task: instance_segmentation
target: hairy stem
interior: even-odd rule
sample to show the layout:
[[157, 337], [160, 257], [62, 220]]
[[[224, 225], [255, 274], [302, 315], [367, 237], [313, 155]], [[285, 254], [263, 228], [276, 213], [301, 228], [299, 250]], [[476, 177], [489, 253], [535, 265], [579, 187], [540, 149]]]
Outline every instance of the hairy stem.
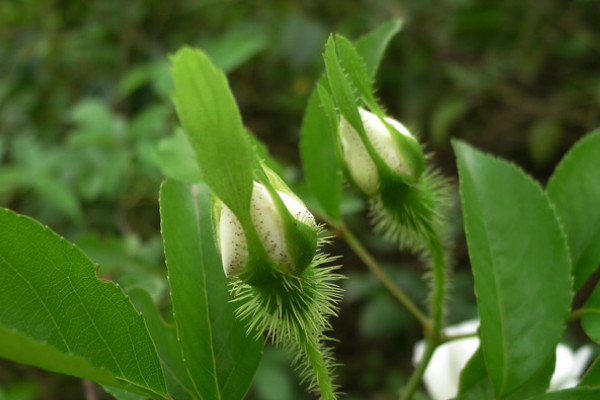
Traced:
[[321, 348], [319, 345], [318, 340], [314, 335], [307, 332], [300, 340], [300, 344], [304, 351], [311, 367], [314, 370], [320, 394], [322, 400], [336, 400], [337, 398], [334, 391], [328, 366], [326, 362]]
[[433, 285], [431, 297], [431, 322], [430, 329], [426, 331], [426, 338], [424, 354], [417, 367], [413, 372], [405, 389], [401, 396], [401, 400], [410, 400], [420, 385], [422, 380], [423, 375], [436, 347], [441, 343], [443, 321], [445, 288], [446, 276], [444, 250], [439, 238], [435, 237], [430, 240], [429, 247], [433, 264]]
[[386, 288], [419, 322], [422, 326], [424, 331], [429, 330], [429, 319], [415, 304], [392, 280], [379, 265], [372, 255], [353, 234], [343, 221], [338, 222], [334, 221], [323, 215], [313, 211], [313, 214], [318, 216], [319, 219], [325, 221], [336, 234], [340, 236], [364, 263], [379, 279]]

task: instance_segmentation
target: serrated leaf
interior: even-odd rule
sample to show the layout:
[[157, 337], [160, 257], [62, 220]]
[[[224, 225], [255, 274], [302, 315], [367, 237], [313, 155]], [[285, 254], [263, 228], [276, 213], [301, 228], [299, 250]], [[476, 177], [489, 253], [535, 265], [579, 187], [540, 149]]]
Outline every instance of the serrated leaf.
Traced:
[[168, 179], [162, 185], [160, 195], [161, 224], [172, 296], [173, 314], [187, 372], [194, 384], [197, 397], [207, 399], [241, 399], [248, 389], [261, 358], [263, 343], [246, 337], [244, 325], [235, 318], [226, 285], [227, 283], [216, 246], [211, 224], [210, 193], [205, 185], [190, 185]]
[[166, 398], [166, 390], [158, 356], [142, 319], [120, 288], [113, 283], [99, 280], [95, 274], [96, 267], [80, 250], [34, 220], [5, 209], [0, 209], [0, 281], [2, 285], [0, 292], [0, 356], [18, 362], [28, 363], [52, 371], [81, 377], [155, 398]]
[[550, 199], [555, 207], [566, 234], [573, 263], [574, 289], [578, 290], [596, 269], [600, 263], [600, 170], [599, 166], [600, 154], [600, 130], [596, 130], [582, 139], [570, 150], [557, 167], [548, 184], [547, 191]]
[[333, 98], [343, 116], [365, 141], [366, 135], [358, 109], [353, 89], [346, 77], [337, 55], [336, 44], [332, 36], [330, 36], [327, 42], [324, 58], [326, 69], [326, 74]]
[[[177, 338], [176, 330], [174, 325], [165, 322], [149, 294], [145, 289], [135, 288], [128, 292], [129, 295], [136, 309], [142, 313], [152, 339], [155, 344], [161, 363], [164, 374], [169, 395], [177, 400], [193, 399], [194, 387], [192, 381], [188, 375]], [[111, 389], [109, 392], [115, 396], [115, 391]]]
[[253, 161], [252, 154], [238, 108], [223, 72], [215, 67], [205, 53], [198, 49], [182, 48], [171, 58], [174, 83], [173, 99], [180, 120], [196, 153], [196, 159], [202, 172], [204, 180], [221, 200], [231, 209], [245, 226], [250, 217], [249, 209], [253, 183]]
[[371, 78], [374, 78], [376, 74], [383, 55], [390, 41], [400, 30], [402, 26], [402, 21], [399, 19], [394, 19], [382, 25], [373, 31], [357, 40], [356, 44], [356, 48], [358, 52], [362, 57]]
[[532, 380], [545, 382], [542, 386], [547, 387], [552, 373], [546, 366], [548, 359], [553, 356], [569, 312], [572, 297], [570, 271], [571, 266], [566, 242], [553, 209], [540, 186], [516, 166], [482, 153], [457, 140], [453, 144], [457, 156], [465, 230], [474, 279], [479, 315], [481, 322], [480, 334], [487, 370], [497, 398], [507, 397]]
[[336, 35], [336, 46], [339, 53], [340, 60], [345, 70], [367, 106], [374, 112], [382, 114], [373, 94], [373, 89], [371, 83], [371, 79], [368, 73], [365, 65], [353, 45], [344, 37], [340, 35]]

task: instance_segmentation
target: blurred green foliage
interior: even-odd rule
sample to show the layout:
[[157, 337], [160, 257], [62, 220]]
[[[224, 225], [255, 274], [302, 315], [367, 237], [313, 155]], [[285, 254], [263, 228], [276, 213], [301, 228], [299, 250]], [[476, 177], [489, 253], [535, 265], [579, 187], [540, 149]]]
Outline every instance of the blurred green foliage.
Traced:
[[[302, 116], [312, 85], [323, 71], [321, 54], [328, 34], [334, 30], [354, 39], [395, 16], [405, 20], [403, 31], [392, 41], [376, 82], [383, 105], [424, 140], [436, 161], [448, 175], [455, 175], [454, 157], [449, 146], [449, 137], [461, 137], [482, 149], [516, 161], [540, 179], [546, 179], [561, 156], [580, 137], [600, 124], [600, 52], [599, 3], [592, 0], [522, 2], [518, 0], [302, 1], [125, 1], [11, 0], [0, 4], [0, 204], [38, 219], [75, 242], [100, 265], [99, 274], [118, 281], [126, 289], [143, 285], [164, 308], [169, 307], [158, 215], [158, 188], [163, 176], [161, 159], [178, 156], [177, 123], [169, 96], [171, 86], [167, 57], [182, 45], [203, 46], [228, 75], [245, 123], [281, 162], [291, 183], [302, 193], [297, 143]], [[421, 337], [417, 326], [341, 242], [330, 251], [345, 255], [344, 270], [351, 278], [346, 282], [347, 295], [340, 317], [334, 321], [337, 357], [346, 365], [340, 369], [340, 381], [349, 398], [393, 398], [407, 375], [413, 343]], [[83, 397], [83, 386], [77, 381], [0, 361], [0, 399], [63, 399]], [[422, 299], [425, 292], [420, 261], [393, 248], [368, 233], [361, 203], [349, 198], [344, 216], [403, 288], [416, 299]], [[268, 399], [268, 385], [277, 385], [285, 399], [303, 399], [285, 356], [269, 348], [249, 398]], [[473, 317], [475, 309], [459, 219], [455, 220], [456, 270], [450, 302], [449, 323]]]

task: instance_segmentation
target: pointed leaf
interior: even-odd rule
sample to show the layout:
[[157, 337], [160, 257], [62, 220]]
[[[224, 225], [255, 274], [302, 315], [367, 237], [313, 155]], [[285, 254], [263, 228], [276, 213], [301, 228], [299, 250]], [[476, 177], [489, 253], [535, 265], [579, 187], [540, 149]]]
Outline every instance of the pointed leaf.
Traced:
[[506, 397], [532, 380], [545, 382], [542, 386], [547, 387], [552, 373], [551, 369], [545, 368], [549, 358], [553, 356], [569, 312], [572, 297], [570, 271], [570, 261], [565, 239], [551, 205], [539, 185], [514, 165], [484, 154], [461, 142], [454, 142], [454, 148], [457, 156], [465, 230], [473, 273], [481, 327], [480, 332], [487, 369], [496, 397]]
[[95, 274], [96, 267], [80, 250], [34, 220], [5, 209], [0, 209], [0, 281], [2, 285], [0, 292], [0, 356], [14, 361], [32, 364], [48, 370], [77, 376], [156, 398], [166, 398], [166, 389], [158, 357], [143, 320], [120, 288], [113, 283], [99, 280]]
[[548, 184], [548, 196], [554, 204], [566, 234], [573, 262], [574, 290], [579, 289], [600, 264], [600, 186], [600, 130], [596, 130], [579, 141], [565, 156], [556, 169]]
[[172, 72], [175, 88], [172, 96], [176, 106], [177, 113], [195, 151], [197, 160], [205, 181], [217, 195], [238, 217], [244, 226], [249, 217], [249, 208], [253, 182], [253, 169], [252, 154], [238, 108], [223, 72], [215, 67], [204, 52], [183, 47], [171, 59], [173, 65]]
[[371, 83], [371, 79], [368, 73], [363, 60], [360, 57], [353, 45], [344, 37], [340, 35], [336, 35], [336, 46], [339, 53], [340, 60], [351, 81], [358, 90], [358, 91], [366, 105], [374, 112], [379, 114], [383, 114], [375, 99]]
[[173, 180], [166, 180], [161, 187], [160, 196], [161, 225], [168, 268], [174, 319], [187, 372], [195, 386], [195, 393], [201, 399], [242, 399], [252, 380], [262, 355], [262, 343], [246, 337], [244, 325], [235, 318], [226, 285], [227, 281], [223, 272], [211, 224], [210, 193], [205, 185], [189, 185]]
[[352, 87], [347, 79], [339, 61], [336, 50], [336, 43], [331, 35], [327, 42], [324, 58], [326, 67], [326, 73], [333, 98], [343, 116], [365, 141], [366, 136]]

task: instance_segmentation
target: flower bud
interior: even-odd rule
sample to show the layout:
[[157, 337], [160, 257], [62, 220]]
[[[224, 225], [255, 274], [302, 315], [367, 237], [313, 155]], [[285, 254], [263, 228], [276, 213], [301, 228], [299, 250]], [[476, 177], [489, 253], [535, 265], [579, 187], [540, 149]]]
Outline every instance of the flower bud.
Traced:
[[[298, 260], [297, 253], [290, 250], [290, 233], [285, 223], [285, 218], [268, 190], [263, 184], [255, 182], [252, 193], [250, 215], [259, 239], [271, 262], [275, 263], [280, 269], [287, 271], [295, 271], [306, 266], [302, 260]], [[245, 233], [238, 219], [226, 205], [222, 204], [217, 230], [217, 234], [224, 271], [227, 277], [234, 277], [243, 272], [248, 264], [249, 252]], [[295, 221], [316, 231], [317, 227], [314, 217], [300, 200], [294, 196], [278, 190], [277, 194]], [[315, 234], [315, 249], [316, 247], [316, 232]]]
[[[358, 108], [367, 138], [379, 157], [391, 172], [399, 176], [417, 179], [422, 171], [423, 155], [417, 141], [403, 124], [391, 118], [384, 118], [396, 130], [388, 129], [378, 116], [364, 109]], [[342, 115], [339, 128], [343, 155], [349, 172], [354, 183], [366, 194], [370, 196], [376, 193], [379, 187], [381, 170], [376, 164], [380, 161], [374, 159], [368, 151], [359, 134]]]

